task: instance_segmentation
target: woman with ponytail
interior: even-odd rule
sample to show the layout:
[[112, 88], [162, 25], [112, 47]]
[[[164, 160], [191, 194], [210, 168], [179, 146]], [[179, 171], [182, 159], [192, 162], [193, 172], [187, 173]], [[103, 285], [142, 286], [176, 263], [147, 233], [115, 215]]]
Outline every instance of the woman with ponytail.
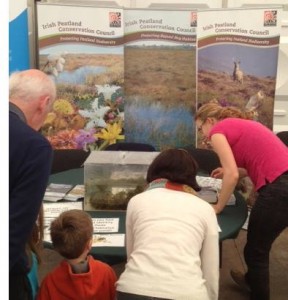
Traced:
[[248, 270], [246, 274], [231, 270], [231, 275], [235, 282], [251, 292], [250, 300], [270, 300], [269, 277], [269, 254], [273, 242], [288, 225], [288, 149], [274, 133], [266, 127], [258, 122], [251, 120], [251, 115], [233, 107], [222, 107], [215, 103], [209, 103], [200, 107], [195, 117], [197, 128], [209, 141], [212, 147], [219, 157], [222, 167], [214, 170], [210, 176], [223, 179], [222, 188], [214, 208], [216, 213], [221, 213], [234, 190], [239, 178], [249, 176], [253, 183], [258, 195], [255, 203], [251, 211], [248, 227], [247, 242], [244, 251], [244, 255]]

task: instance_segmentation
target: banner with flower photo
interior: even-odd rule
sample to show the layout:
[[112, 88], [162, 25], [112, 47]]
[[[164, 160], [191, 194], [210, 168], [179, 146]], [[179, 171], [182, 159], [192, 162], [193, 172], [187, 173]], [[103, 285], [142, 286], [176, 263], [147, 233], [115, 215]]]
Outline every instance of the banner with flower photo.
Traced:
[[129, 142], [139, 142], [151, 144], [159, 151], [169, 147], [181, 147], [195, 144], [195, 132], [194, 115], [196, 107], [196, 35], [197, 17], [196, 12], [185, 10], [177, 11], [173, 10], [127, 9], [124, 13], [125, 25], [124, 29], [125, 35], [125, 140]]
[[[218, 102], [223, 106], [235, 106], [248, 111], [254, 116], [254, 119], [262, 123], [272, 130], [273, 122], [274, 103], [281, 23], [281, 15], [282, 9], [270, 7], [269, 8], [233, 9], [221, 10], [199, 11], [198, 16], [197, 41], [198, 57], [197, 61], [198, 65], [197, 78], [197, 101], [199, 106], [210, 101]], [[201, 137], [198, 137], [199, 148], [201, 145]]]
[[119, 140], [123, 140], [124, 103], [123, 90], [124, 79], [123, 8], [105, 8], [101, 7], [62, 5], [37, 2], [37, 22], [39, 57], [39, 68], [51, 76], [57, 85], [57, 98], [43, 125], [42, 132], [49, 140], [55, 149], [78, 149], [101, 150]]

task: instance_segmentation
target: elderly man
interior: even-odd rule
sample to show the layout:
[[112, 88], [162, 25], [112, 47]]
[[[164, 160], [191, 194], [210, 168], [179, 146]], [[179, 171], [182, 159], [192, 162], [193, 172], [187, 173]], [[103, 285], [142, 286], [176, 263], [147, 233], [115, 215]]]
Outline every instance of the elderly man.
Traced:
[[52, 157], [52, 149], [47, 139], [38, 132], [51, 108], [56, 96], [56, 88], [52, 79], [44, 73], [35, 69], [31, 69], [25, 71], [13, 73], [10, 77], [9, 82], [9, 299], [18, 300], [32, 299], [32, 294], [30, 285], [27, 276], [30, 267], [25, 250], [25, 246], [34, 224], [37, 218], [50, 173]]

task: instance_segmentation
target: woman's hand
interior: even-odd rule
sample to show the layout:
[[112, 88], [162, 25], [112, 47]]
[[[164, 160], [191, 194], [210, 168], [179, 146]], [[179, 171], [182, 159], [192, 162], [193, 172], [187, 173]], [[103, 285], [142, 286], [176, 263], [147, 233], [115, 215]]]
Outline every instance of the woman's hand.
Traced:
[[216, 215], [220, 214], [224, 208], [225, 207], [223, 207], [218, 204], [211, 204], [214, 210]]
[[223, 169], [224, 168], [220, 167], [215, 169], [211, 172], [210, 176], [214, 178], [221, 179], [223, 178]]

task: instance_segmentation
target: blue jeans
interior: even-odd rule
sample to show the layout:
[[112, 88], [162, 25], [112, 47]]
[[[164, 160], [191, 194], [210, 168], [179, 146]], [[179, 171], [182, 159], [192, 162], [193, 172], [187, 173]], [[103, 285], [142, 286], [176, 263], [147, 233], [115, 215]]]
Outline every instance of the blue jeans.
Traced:
[[172, 299], [156, 298], [158, 297], [146, 296], [133, 294], [121, 292], [117, 291], [117, 300], [170, 300]]
[[288, 225], [288, 171], [279, 177], [272, 183], [268, 183], [258, 191], [258, 197], [251, 211], [248, 227], [247, 242], [244, 251], [244, 255], [248, 270], [245, 276], [251, 290], [250, 300], [270, 300], [269, 275], [269, 255], [273, 242]]

